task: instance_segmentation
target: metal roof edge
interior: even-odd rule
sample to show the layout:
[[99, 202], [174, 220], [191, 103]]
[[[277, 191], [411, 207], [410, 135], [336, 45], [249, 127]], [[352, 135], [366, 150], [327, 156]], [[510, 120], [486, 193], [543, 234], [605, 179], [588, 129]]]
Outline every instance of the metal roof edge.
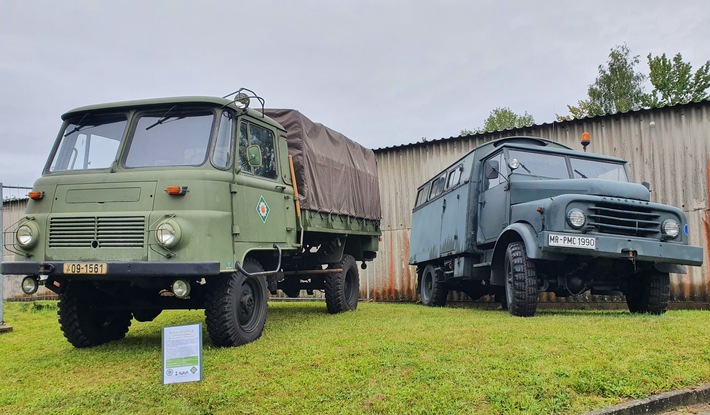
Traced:
[[549, 123], [535, 124], [530, 126], [496, 131], [455, 136], [441, 138], [391, 146], [373, 149], [374, 153], [380, 153], [408, 148], [414, 148], [436, 143], [441, 144], [457, 140], [483, 138], [484, 141], [492, 141], [493, 139], [486, 140], [485, 138], [495, 134], [510, 133], [505, 136], [522, 135], [529, 135], [521, 133], [526, 130], [554, 125], [562, 125], [606, 119], [622, 115], [647, 113], [655, 111], [675, 110], [687, 107], [710, 105], [710, 98], [702, 101], [692, 102], [674, 105], [668, 105], [652, 108], [644, 108], [591, 117], [577, 118], [569, 120], [547, 122]]

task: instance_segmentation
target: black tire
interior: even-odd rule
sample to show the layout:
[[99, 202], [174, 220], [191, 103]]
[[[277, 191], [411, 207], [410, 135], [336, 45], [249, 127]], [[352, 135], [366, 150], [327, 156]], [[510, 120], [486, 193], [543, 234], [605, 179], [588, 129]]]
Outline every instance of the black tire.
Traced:
[[[265, 277], [251, 277], [239, 272], [226, 276], [222, 276], [210, 282], [211, 286], [206, 295], [205, 313], [207, 329], [213, 345], [221, 347], [230, 347], [242, 345], [254, 341], [260, 337], [265, 325], [267, 313], [267, 290]], [[246, 259], [242, 268], [249, 272], [262, 272], [263, 268], [256, 260]]]
[[665, 313], [667, 309], [670, 296], [670, 283], [669, 274], [653, 270], [645, 270], [637, 273], [629, 277], [630, 279], [625, 295], [628, 307], [631, 313], [646, 313], [659, 315]]
[[58, 315], [61, 330], [69, 342], [77, 348], [83, 348], [97, 346], [115, 340], [119, 340], [124, 338], [131, 323], [131, 314], [127, 311], [109, 311], [101, 309], [98, 305], [110, 305], [110, 300], [101, 295], [99, 291], [87, 284], [75, 282], [69, 282], [66, 287], [64, 292], [59, 296]]
[[325, 278], [325, 296], [328, 313], [335, 314], [347, 311], [351, 311], [357, 308], [359, 297], [359, 273], [355, 259], [349, 255], [344, 255], [342, 261], [336, 264], [331, 264], [328, 268], [343, 268], [342, 272], [334, 274], [328, 274]]
[[419, 286], [421, 303], [426, 306], [439, 307], [445, 305], [449, 291], [447, 286], [441, 279], [440, 273], [437, 270], [437, 268], [430, 264], [425, 267], [422, 273]]
[[509, 244], [506, 250], [504, 264], [505, 285], [507, 309], [513, 316], [530, 317], [535, 315], [538, 303], [538, 289], [536, 269], [535, 265], [528, 257], [524, 246], [522, 242], [517, 241]]

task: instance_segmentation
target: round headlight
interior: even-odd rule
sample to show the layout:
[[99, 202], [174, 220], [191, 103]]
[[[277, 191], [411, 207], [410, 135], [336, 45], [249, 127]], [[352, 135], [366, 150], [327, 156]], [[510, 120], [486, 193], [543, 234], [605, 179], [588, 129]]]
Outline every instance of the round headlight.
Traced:
[[21, 287], [23, 292], [29, 295], [31, 295], [38, 291], [38, 283], [35, 277], [27, 276], [22, 280]]
[[571, 226], [576, 229], [582, 228], [586, 222], [586, 216], [580, 209], [574, 208], [569, 210], [567, 215], [568, 221]]
[[666, 219], [662, 224], [662, 231], [664, 235], [670, 238], [675, 238], [679, 235], [680, 227], [678, 222], [672, 219]]
[[183, 280], [177, 280], [173, 282], [173, 283], [171, 288], [176, 297], [181, 298], [185, 298], [189, 296], [190, 292], [190, 285], [187, 281]]
[[509, 160], [508, 158], [507, 164], [511, 171], [515, 170], [520, 167], [520, 163], [518, 159], [516, 158], [510, 158]]
[[178, 243], [181, 235], [179, 225], [178, 227], [177, 223], [171, 220], [161, 223], [156, 229], [156, 238], [158, 242], [162, 245], [167, 248], [175, 247]]
[[19, 226], [15, 233], [16, 240], [21, 247], [27, 249], [32, 247], [36, 244], [38, 237], [39, 231], [36, 225], [32, 222], [28, 222], [20, 226]]

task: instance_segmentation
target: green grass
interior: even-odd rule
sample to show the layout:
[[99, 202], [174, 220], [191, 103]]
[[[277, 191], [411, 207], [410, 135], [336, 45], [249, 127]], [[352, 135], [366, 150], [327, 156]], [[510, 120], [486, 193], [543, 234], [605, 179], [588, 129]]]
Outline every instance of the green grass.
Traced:
[[56, 302], [5, 304], [5, 320], [15, 330], [0, 335], [0, 414], [213, 414], [224, 413], [343, 414], [360, 413], [389, 414], [451, 414], [470, 413], [493, 414], [578, 414], [627, 400], [710, 381], [710, 334], [707, 311], [671, 311], [662, 316], [633, 315], [620, 311], [539, 311], [535, 318], [515, 318], [504, 312], [469, 308], [429, 308], [413, 304], [360, 303], [358, 311], [328, 316], [323, 302], [271, 303], [265, 333], [259, 341], [237, 348], [213, 348], [205, 331], [203, 382], [161, 385], [161, 327], [204, 321], [202, 311], [166, 311], [152, 323], [134, 323], [125, 340], [90, 349], [75, 349], [63, 338], [56, 320]]

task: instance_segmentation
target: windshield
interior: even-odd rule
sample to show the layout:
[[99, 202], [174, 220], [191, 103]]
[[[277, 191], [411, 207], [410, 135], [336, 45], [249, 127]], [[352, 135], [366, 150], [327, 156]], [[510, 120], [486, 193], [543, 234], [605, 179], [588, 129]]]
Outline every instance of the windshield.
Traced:
[[570, 158], [570, 161], [574, 178], [594, 178], [617, 181], [627, 182], [628, 180], [623, 164], [608, 162], [599, 160], [595, 160], [574, 158]]
[[114, 161], [127, 124], [127, 119], [124, 114], [94, 118], [87, 115], [73, 120], [67, 123], [61, 134], [60, 141], [49, 168], [50, 172], [74, 170], [104, 169], [109, 168]]
[[514, 173], [530, 175], [542, 178], [546, 178], [569, 179], [569, 174], [564, 156], [543, 153], [527, 152], [516, 150], [509, 150], [509, 159], [514, 158], [519, 161], [520, 167]]
[[125, 161], [125, 166], [130, 168], [156, 166], [196, 166], [201, 165], [205, 162], [207, 157], [214, 115], [211, 110], [193, 109], [188, 111], [179, 109], [174, 106], [161, 112], [145, 114], [139, 117], [136, 126], [135, 132], [127, 150]]
[[570, 157], [557, 154], [530, 152], [510, 149], [508, 153], [508, 159], [514, 158], [519, 161], [520, 167], [515, 170], [516, 174], [530, 175], [540, 178], [570, 179], [570, 171], [567, 166], [567, 159], [569, 159], [571, 170], [572, 178], [591, 179], [599, 179], [628, 182], [628, 180], [623, 163], [594, 159]]

